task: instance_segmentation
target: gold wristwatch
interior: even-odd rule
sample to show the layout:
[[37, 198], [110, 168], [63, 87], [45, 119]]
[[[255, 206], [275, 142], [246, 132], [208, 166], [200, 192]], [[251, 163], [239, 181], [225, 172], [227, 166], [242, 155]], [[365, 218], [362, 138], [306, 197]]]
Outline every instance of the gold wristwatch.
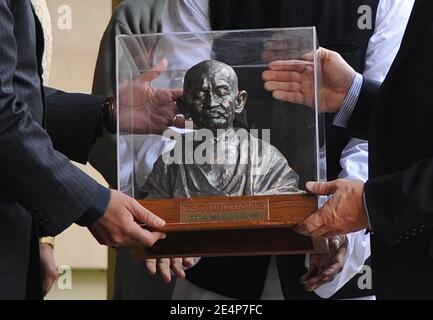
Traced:
[[54, 249], [55, 243], [55, 238], [53, 237], [42, 237], [44, 238], [40, 238], [39, 241], [40, 244], [46, 244], [52, 247], [52, 249]]

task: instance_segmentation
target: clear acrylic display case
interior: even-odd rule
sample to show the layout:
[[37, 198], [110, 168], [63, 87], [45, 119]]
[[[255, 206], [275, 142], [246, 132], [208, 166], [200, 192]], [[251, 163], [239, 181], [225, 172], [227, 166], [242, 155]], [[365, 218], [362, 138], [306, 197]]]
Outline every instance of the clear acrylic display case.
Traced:
[[[134, 103], [133, 80], [148, 72], [163, 59], [168, 59], [168, 67], [157, 79], [151, 82], [152, 88], [175, 89], [182, 89], [184, 75], [189, 68], [203, 60], [215, 59], [226, 63], [234, 68], [239, 78], [239, 88], [247, 91], [249, 95], [246, 107], [248, 126], [252, 129], [270, 129], [271, 142], [287, 159], [291, 167], [298, 173], [301, 187], [309, 180], [323, 180], [325, 176], [323, 155], [324, 149], [322, 133], [323, 121], [317, 110], [317, 105], [312, 109], [277, 101], [263, 89], [262, 73], [270, 62], [277, 60], [302, 59], [304, 54], [317, 51], [317, 41], [314, 28], [296, 28], [292, 29], [276, 29], [195, 33], [162, 34], [131, 36], [118, 36], [117, 41], [118, 118], [122, 119], [122, 113], [131, 113], [130, 108], [121, 104], [125, 100]], [[137, 193], [134, 191], [142, 185], [152, 170], [153, 164], [163, 150], [167, 151], [172, 143], [161, 141], [152, 131], [147, 134], [135, 133], [134, 116], [129, 115], [130, 123], [119, 123], [119, 147], [118, 151], [119, 179], [119, 190], [133, 196]], [[266, 51], [267, 44], [277, 39], [288, 48], [283, 50]], [[311, 86], [318, 87], [318, 78]], [[315, 66], [317, 76], [320, 69]], [[128, 90], [120, 90], [129, 86]]]
[[[315, 28], [295, 28], [141, 35], [131, 36], [118, 36], [116, 40], [117, 54], [118, 158], [119, 190], [139, 200], [178, 198], [193, 198], [227, 196], [250, 196], [291, 194], [295, 197], [303, 195], [306, 181], [323, 181], [326, 176], [326, 166], [324, 138], [324, 118], [318, 113], [320, 77], [320, 67], [316, 61], [315, 53], [318, 47]], [[235, 117], [234, 127], [246, 129], [249, 141], [259, 141], [257, 150], [246, 151], [239, 145], [234, 162], [224, 167], [224, 160], [217, 169], [200, 160], [199, 165], [192, 155], [193, 170], [181, 168], [176, 162], [175, 150], [182, 150], [182, 162], [196, 151], [195, 144], [191, 149], [185, 148], [190, 138], [194, 141], [200, 128], [187, 115], [187, 129], [173, 128], [170, 119], [176, 120], [180, 117], [172, 117], [168, 120], [161, 117], [161, 113], [177, 108], [176, 114], [185, 113], [174, 100], [169, 103], [157, 96], [180, 95], [184, 87], [184, 78], [190, 68], [206, 60], [215, 60], [230, 66], [238, 77], [238, 89], [248, 93], [244, 111]], [[312, 106], [297, 105], [276, 100], [264, 87], [262, 74], [272, 62], [287, 60], [305, 61], [307, 55], [314, 78], [311, 84], [314, 94]], [[257, 220], [262, 215], [238, 209], [236, 214], [212, 214], [213, 218], [203, 218], [203, 210], [197, 215], [183, 212], [181, 204], [178, 225], [194, 222], [212, 228], [212, 223], [225, 221], [229, 229], [237, 229], [234, 220]], [[284, 180], [288, 169], [297, 175], [297, 191], [274, 185], [277, 179]], [[269, 152], [270, 161], [255, 161], [256, 152], [261, 155], [262, 150]], [[204, 102], [206, 93], [200, 91], [193, 96]], [[204, 156], [205, 160], [216, 159], [218, 154], [208, 157]], [[318, 207], [317, 198], [315, 204], [312, 212]], [[248, 163], [239, 163], [244, 157]], [[260, 180], [253, 175], [262, 175]], [[249, 154], [245, 157], [241, 156], [244, 152]]]

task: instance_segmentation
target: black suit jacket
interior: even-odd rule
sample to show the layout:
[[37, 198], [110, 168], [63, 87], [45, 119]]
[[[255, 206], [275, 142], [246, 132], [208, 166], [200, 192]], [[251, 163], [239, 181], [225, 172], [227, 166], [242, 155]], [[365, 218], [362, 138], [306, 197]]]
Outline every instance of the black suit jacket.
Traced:
[[75, 222], [86, 225], [95, 221], [106, 208], [109, 192], [72, 165], [67, 157], [85, 163], [90, 148], [98, 135], [102, 132], [101, 123], [101, 98], [63, 93], [52, 89], [45, 91], [42, 85], [41, 74], [41, 60], [43, 49], [43, 37], [41, 28], [34, 16], [30, 0], [0, 0], [0, 214], [0, 299], [41, 298], [37, 237], [41, 235], [56, 235]]
[[358, 137], [368, 138], [370, 145], [370, 172], [371, 178], [365, 186], [365, 195], [373, 232], [372, 241], [372, 254], [374, 285], [378, 298], [385, 299], [433, 299], [433, 133], [432, 129], [433, 119], [433, 2], [429, 0], [417, 0], [399, 53], [386, 80], [380, 88], [378, 84], [365, 80], [361, 95], [348, 127], [348, 132]]

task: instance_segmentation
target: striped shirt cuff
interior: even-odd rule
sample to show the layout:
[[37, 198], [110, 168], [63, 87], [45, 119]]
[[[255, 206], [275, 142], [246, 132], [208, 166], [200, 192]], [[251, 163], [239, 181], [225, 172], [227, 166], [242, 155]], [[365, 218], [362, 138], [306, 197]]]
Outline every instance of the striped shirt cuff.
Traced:
[[333, 125], [342, 128], [346, 128], [357, 103], [359, 98], [363, 83], [363, 77], [361, 74], [357, 73], [350, 89], [344, 101], [340, 110], [336, 115], [333, 122]]

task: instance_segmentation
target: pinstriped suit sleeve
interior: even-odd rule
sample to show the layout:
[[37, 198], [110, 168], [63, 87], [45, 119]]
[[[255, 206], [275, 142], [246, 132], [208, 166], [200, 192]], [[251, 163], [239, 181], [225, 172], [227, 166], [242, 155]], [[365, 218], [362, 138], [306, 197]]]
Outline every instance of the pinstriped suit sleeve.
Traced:
[[85, 164], [88, 160], [89, 154], [97, 138], [101, 137], [104, 133], [102, 115], [102, 106], [105, 98], [100, 96], [75, 93], [68, 93], [50, 88], [45, 88], [45, 92], [47, 111], [47, 130], [53, 143], [55, 149], [65, 155], [71, 160]]
[[14, 19], [9, 7], [11, 2], [5, 0], [0, 0], [0, 147], [0, 185], [9, 195], [13, 199], [38, 218], [39, 223], [46, 234], [56, 235], [75, 222], [79, 220], [89, 223], [102, 215], [100, 211], [105, 210], [109, 200], [109, 191], [101, 186], [70, 163], [66, 157], [54, 150], [50, 137], [31, 117], [30, 106], [20, 101], [19, 96], [14, 90], [14, 76], [17, 64], [17, 45], [14, 33]]

